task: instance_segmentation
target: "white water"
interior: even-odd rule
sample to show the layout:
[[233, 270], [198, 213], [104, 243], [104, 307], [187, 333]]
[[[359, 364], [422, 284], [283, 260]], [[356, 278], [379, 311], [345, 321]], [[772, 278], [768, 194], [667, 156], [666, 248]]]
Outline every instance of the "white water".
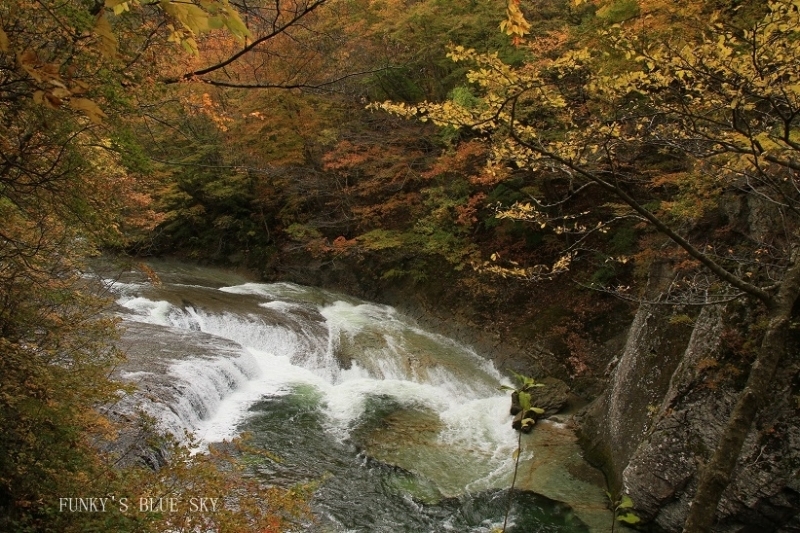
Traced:
[[[165, 429], [180, 437], [186, 431], [192, 432], [202, 445], [235, 437], [252, 404], [263, 398], [289, 394], [296, 386], [311, 386], [319, 392], [327, 431], [343, 442], [365, 412], [366, 401], [373, 397], [389, 397], [402, 407], [437, 413], [442, 425], [434, 445], [471, 456], [483, 465], [479, 479], [465, 478], [479, 489], [506, 484], [517, 434], [510, 428], [508, 396], [497, 389], [505, 381], [489, 362], [455, 341], [423, 330], [391, 307], [350, 300], [322, 291], [286, 283], [270, 284], [249, 283], [215, 289], [200, 289], [223, 303], [208, 306], [176, 301], [174, 293], [161, 298], [144, 284], [117, 284], [118, 303], [129, 312], [121, 314], [125, 320], [160, 326], [165, 335], [205, 334], [200, 342], [209, 349], [200, 354], [186, 353], [166, 366], [167, 379], [178, 393], [168, 402], [144, 402], [143, 408], [157, 418]], [[234, 312], [238, 298], [254, 299], [256, 304]]]

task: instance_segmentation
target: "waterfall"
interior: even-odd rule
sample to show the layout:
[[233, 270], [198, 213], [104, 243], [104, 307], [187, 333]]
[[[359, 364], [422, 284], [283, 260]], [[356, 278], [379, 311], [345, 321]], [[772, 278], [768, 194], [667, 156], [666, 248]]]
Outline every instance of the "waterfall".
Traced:
[[[322, 408], [327, 418], [326, 429], [343, 441], [363, 414], [370, 397], [386, 395], [402, 407], [429, 410], [440, 414], [442, 423], [441, 442], [471, 450], [510, 456], [514, 447], [514, 435], [507, 422], [508, 397], [497, 390], [504, 378], [486, 361], [469, 348], [453, 340], [420, 329], [414, 322], [391, 307], [350, 300], [327, 292], [286, 283], [270, 284], [251, 283], [217, 288], [183, 287], [181, 300], [167, 292], [161, 300], [140, 294], [142, 286], [121, 283], [116, 289], [125, 322], [151, 325], [144, 333], [131, 328], [128, 337], [132, 345], [161, 337], [168, 348], [162, 348], [170, 358], [169, 336], [185, 341], [190, 331], [193, 341], [163, 369], [169, 378], [169, 394], [161, 393], [163, 403], [145, 402], [145, 409], [160, 420], [163, 427], [178, 436], [189, 430], [206, 443], [232, 437], [252, 404], [264, 397], [286, 394], [295, 385], [310, 385], [322, 394]], [[236, 300], [245, 296], [256, 301], [238, 313]], [[122, 376], [147, 382], [142, 371]], [[213, 306], [204, 307], [196, 301], [210, 302], [209, 294], [214, 294]]]
[[[327, 525], [321, 531], [453, 531], [487, 532], [501, 523], [507, 499], [501, 496], [510, 483], [518, 437], [510, 426], [508, 395], [498, 387], [508, 383], [492, 364], [458, 341], [425, 330], [395, 309], [318, 289], [286, 283], [221, 283], [177, 276], [158, 286], [136, 279], [113, 284], [118, 313], [123, 321], [122, 345], [130, 357], [119, 376], [138, 385], [136, 392], [125, 397], [118, 408], [144, 411], [178, 439], [191, 432], [198, 450], [248, 431], [256, 442], [282, 459], [260, 464], [255, 471], [269, 483], [291, 485], [298, 482], [326, 479], [314, 496], [315, 511]], [[557, 511], [557, 504], [528, 492], [518, 495], [531, 506], [513, 513], [520, 531], [585, 531], [584, 526], [567, 511]], [[534, 452], [525, 449], [522, 460], [530, 460]], [[568, 523], [548, 530], [544, 524]], [[370, 495], [355, 502], [352, 494]]]

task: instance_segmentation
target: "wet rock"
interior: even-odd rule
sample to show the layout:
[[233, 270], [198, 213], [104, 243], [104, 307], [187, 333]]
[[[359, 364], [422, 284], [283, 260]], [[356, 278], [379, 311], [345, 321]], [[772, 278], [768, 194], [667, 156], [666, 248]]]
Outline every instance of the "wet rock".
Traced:
[[[537, 414], [534, 418], [547, 418], [560, 412], [567, 404], [570, 398], [570, 388], [566, 383], [556, 378], [547, 377], [537, 381], [537, 382], [544, 386], [538, 387], [530, 387], [524, 391], [531, 395], [531, 406], [545, 410], [544, 414]], [[523, 409], [519, 399], [519, 391], [513, 391], [511, 395], [511, 401], [510, 414], [514, 416], [518, 415]]]
[[570, 396], [570, 388], [566, 383], [559, 379], [551, 377], [546, 377], [538, 381], [545, 386], [535, 388], [530, 391], [532, 396], [531, 400], [531, 404], [536, 407], [544, 409], [545, 413], [539, 418], [547, 418], [560, 412], [568, 403]]

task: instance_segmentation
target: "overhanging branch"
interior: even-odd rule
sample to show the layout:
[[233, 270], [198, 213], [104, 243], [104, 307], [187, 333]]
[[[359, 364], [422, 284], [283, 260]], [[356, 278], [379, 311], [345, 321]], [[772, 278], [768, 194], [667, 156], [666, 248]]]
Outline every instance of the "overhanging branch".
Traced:
[[184, 74], [180, 76], [162, 79], [161, 82], [167, 84], [173, 84], [194, 79], [224, 68], [249, 53], [262, 44], [272, 39], [285, 32], [291, 27], [296, 25], [305, 17], [329, 1], [327, 0], [315, 0], [293, 16], [290, 20], [279, 26], [274, 26], [272, 31], [256, 39], [226, 59], [213, 65]]
[[566, 159], [559, 155], [527, 141], [521, 138], [515, 127], [516, 104], [517, 100], [513, 99], [511, 114], [509, 121], [509, 128], [512, 138], [522, 146], [549, 159], [553, 160], [614, 194], [649, 222], [659, 231], [681, 247], [692, 257], [711, 270], [714, 274], [734, 287], [768, 304], [772, 302], [772, 296], [766, 291], [732, 274], [705, 254], [700, 251], [651, 212], [645, 208], [625, 191], [616, 183], [610, 183], [586, 168]]
[[239, 83], [221, 80], [199, 78], [191, 80], [197, 82], [220, 87], [246, 89], [283, 89], [287, 90], [296, 89], [322, 89], [350, 78], [372, 74], [398, 68], [393, 66], [380, 67], [381, 68], [364, 71], [349, 73], [334, 79], [318, 83], [306, 83], [302, 82], [294, 83]]

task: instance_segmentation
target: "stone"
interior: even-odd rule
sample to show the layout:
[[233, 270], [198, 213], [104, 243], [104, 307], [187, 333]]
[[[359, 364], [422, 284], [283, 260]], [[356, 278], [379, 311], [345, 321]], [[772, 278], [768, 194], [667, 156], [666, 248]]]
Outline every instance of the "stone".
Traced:
[[570, 388], [566, 383], [556, 378], [546, 377], [537, 381], [545, 386], [537, 387], [530, 390], [531, 396], [531, 405], [545, 410], [544, 414], [539, 416], [539, 418], [546, 418], [556, 414], [562, 410], [568, 402], [570, 397]]

